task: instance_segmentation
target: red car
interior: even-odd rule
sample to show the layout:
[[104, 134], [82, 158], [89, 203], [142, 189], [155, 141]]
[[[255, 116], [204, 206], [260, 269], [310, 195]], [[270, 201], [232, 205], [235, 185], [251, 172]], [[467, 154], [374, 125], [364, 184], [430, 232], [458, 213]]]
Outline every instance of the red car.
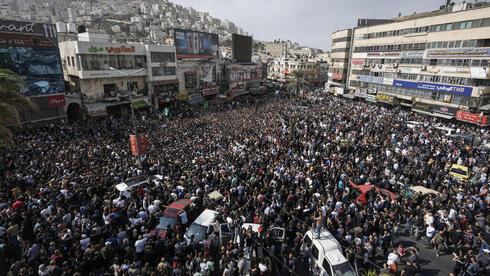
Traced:
[[160, 217], [159, 223], [155, 229], [157, 233], [162, 239], [165, 238], [167, 226], [170, 225], [173, 230], [176, 224], [183, 224], [179, 215], [186, 211], [187, 220], [186, 224], [190, 221], [189, 214], [189, 207], [192, 201], [188, 199], [180, 199], [175, 201], [168, 206], [164, 211], [162, 217]]

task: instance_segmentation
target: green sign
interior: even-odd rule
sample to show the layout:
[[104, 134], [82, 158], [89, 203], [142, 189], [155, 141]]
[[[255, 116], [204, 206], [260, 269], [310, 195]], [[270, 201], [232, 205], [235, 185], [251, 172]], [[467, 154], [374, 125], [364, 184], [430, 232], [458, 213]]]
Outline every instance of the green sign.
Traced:
[[104, 50], [103, 47], [100, 47], [98, 48], [92, 45], [91, 45], [89, 49], [88, 50], [88, 51], [93, 53], [102, 51]]
[[132, 103], [133, 109], [137, 109], [141, 108], [148, 107], [148, 105], [145, 100], [137, 100], [139, 101], [135, 101]]

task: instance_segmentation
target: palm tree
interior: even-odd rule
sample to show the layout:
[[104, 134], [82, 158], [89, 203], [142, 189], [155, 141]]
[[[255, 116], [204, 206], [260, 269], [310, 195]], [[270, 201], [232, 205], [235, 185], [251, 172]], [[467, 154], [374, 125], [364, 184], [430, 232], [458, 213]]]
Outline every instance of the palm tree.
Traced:
[[290, 95], [294, 92], [295, 96], [296, 94], [296, 97], [301, 88], [305, 88], [304, 87], [307, 83], [305, 79], [305, 72], [302, 70], [295, 70], [292, 72], [292, 76], [289, 80], [288, 86], [287, 87], [289, 91]]
[[28, 110], [39, 110], [38, 106], [32, 102], [30, 98], [20, 95], [19, 92], [24, 84], [24, 78], [8, 69], [0, 69], [0, 143], [2, 144], [10, 140], [12, 136], [11, 127], [20, 127], [20, 112]]

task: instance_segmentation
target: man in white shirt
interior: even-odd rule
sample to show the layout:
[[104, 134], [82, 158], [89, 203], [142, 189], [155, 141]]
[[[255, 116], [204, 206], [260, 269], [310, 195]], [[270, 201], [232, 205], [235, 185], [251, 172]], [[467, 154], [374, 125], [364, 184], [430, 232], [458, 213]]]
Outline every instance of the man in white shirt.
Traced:
[[144, 238], [140, 235], [138, 239], [135, 243], [135, 250], [137, 254], [141, 254], [144, 250], [145, 245], [147, 240], [147, 238]]
[[426, 234], [429, 248], [431, 245], [431, 241], [434, 236], [436, 232], [436, 230], [433, 224], [430, 224], [426, 229]]
[[396, 249], [392, 251], [388, 256], [387, 264], [390, 266], [394, 264], [397, 265], [398, 265], [399, 261], [399, 256]]

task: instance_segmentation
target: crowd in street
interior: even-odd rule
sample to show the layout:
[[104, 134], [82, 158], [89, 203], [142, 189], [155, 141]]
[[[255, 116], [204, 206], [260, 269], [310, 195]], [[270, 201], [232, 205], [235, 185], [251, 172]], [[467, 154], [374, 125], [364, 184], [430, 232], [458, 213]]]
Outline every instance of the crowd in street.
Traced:
[[[490, 130], [411, 113], [406, 110], [324, 95], [322, 100], [306, 100], [302, 103], [286, 98], [265, 98], [256, 103], [222, 104], [197, 111], [187, 118], [162, 118], [149, 114], [138, 114], [138, 127], [148, 135], [148, 150], [141, 157], [141, 168], [131, 153], [128, 136], [133, 131], [127, 120], [113, 117], [57, 125], [19, 134], [10, 145], [0, 148], [0, 275], [213, 275], [320, 275], [319, 267], [310, 262], [311, 244], [301, 242], [304, 233], [311, 229], [328, 229], [343, 246], [346, 259], [358, 270], [375, 268], [382, 273], [398, 275], [417, 275], [423, 269], [418, 248], [399, 245], [396, 238], [406, 232], [414, 239], [422, 239], [433, 251], [434, 258], [452, 253], [454, 262], [453, 275], [489, 275], [490, 247], [488, 156], [482, 145], [489, 140]], [[230, 243], [220, 244], [217, 230], [199, 242], [184, 238], [185, 228], [178, 224], [162, 238], [154, 230], [165, 207], [178, 198], [192, 199], [191, 212], [197, 214], [207, 208], [219, 211], [218, 221], [228, 221], [234, 231]], [[161, 186], [149, 182], [145, 189], [134, 190], [130, 198], [122, 196], [115, 186], [132, 176], [162, 174]], [[396, 199], [382, 193], [371, 195], [366, 203], [360, 203], [355, 185], [370, 184], [394, 192]], [[463, 182], [448, 174], [452, 163], [472, 168], [471, 178]], [[472, 135], [473, 141], [446, 135], [437, 125], [449, 126]], [[278, 226], [287, 230], [284, 242], [274, 241], [268, 229]], [[418, 185], [437, 190], [438, 194], [409, 193], [408, 187]], [[262, 225], [260, 233], [241, 229], [242, 223], [257, 223]], [[209, 200], [208, 193], [218, 191], [224, 196], [220, 201]], [[406, 121], [422, 122], [418, 127], [407, 127]], [[375, 265], [380, 258], [383, 265]]]

